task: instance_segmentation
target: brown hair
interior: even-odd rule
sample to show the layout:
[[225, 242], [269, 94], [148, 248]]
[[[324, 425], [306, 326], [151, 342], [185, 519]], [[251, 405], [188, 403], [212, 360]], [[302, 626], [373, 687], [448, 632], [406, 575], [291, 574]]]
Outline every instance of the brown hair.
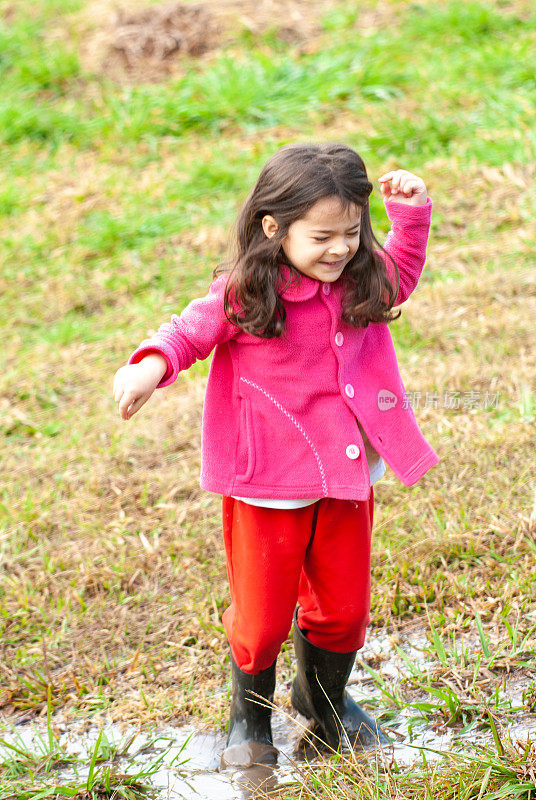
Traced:
[[[286, 313], [281, 295], [291, 282], [299, 281], [300, 273], [286, 258], [282, 245], [291, 224], [304, 216], [319, 199], [333, 196], [338, 197], [345, 208], [354, 203], [362, 207], [360, 244], [357, 252], [344, 268], [345, 289], [342, 301], [342, 319], [354, 327], [367, 327], [370, 322], [390, 322], [401, 314], [391, 311], [398, 292], [399, 272], [393, 258], [386, 254], [392, 263], [396, 286], [391, 281], [385, 264], [375, 247], [383, 250], [372, 232], [368, 201], [373, 186], [368, 180], [365, 166], [359, 155], [347, 145], [329, 144], [287, 145], [276, 152], [264, 166], [239, 215], [236, 225], [236, 253], [230, 263], [216, 268], [214, 276], [230, 271], [225, 294], [225, 313], [231, 322], [250, 334], [264, 338], [280, 337], [284, 330]], [[269, 239], [263, 231], [262, 220], [266, 214], [273, 216], [278, 225], [278, 231]], [[282, 263], [288, 264], [291, 278], [283, 286], [280, 269]]]

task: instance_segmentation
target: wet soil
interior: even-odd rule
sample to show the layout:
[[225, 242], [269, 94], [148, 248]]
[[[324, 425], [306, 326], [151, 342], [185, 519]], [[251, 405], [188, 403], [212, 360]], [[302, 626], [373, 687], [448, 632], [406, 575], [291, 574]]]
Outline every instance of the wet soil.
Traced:
[[[202, 732], [193, 725], [161, 728], [149, 732], [130, 727], [124, 728], [112, 723], [104, 726], [102, 741], [115, 746], [121, 754], [114, 762], [118, 771], [134, 775], [142, 768], [161, 760], [151, 779], [161, 799], [211, 800], [216, 797], [226, 800], [257, 797], [297, 781], [301, 762], [323, 758], [328, 752], [317, 747], [309, 723], [302, 717], [281, 709], [273, 713], [274, 744], [278, 751], [277, 766], [261, 765], [246, 769], [222, 768], [221, 756], [225, 743], [225, 733], [212, 731]], [[393, 743], [379, 752], [363, 751], [362, 758], [379, 759], [383, 763], [403, 769], [422, 759], [423, 751], [428, 762], [439, 759], [446, 751], [490, 740], [491, 733], [472, 728], [464, 732], [460, 727], [426, 723], [425, 719], [416, 720], [415, 710], [408, 707], [397, 713], [384, 728]], [[59, 713], [52, 719], [52, 727], [57, 735], [59, 745], [81, 760], [78, 772], [64, 769], [54, 776], [59, 784], [87, 777], [92, 753], [101, 729], [87, 724], [77, 731], [71, 723], [63, 722]], [[407, 664], [386, 634], [370, 635], [362, 655], [366, 663], [380, 670], [383, 677], [394, 685], [408, 675]], [[48, 736], [44, 722], [12, 726], [0, 724], [0, 739], [37, 753]], [[379, 709], [383, 706], [382, 691], [359, 662], [351, 674], [348, 689], [357, 701]], [[525, 712], [510, 718], [509, 736], [523, 740], [536, 737], [536, 714]], [[426, 670], [427, 664], [424, 645], [427, 638], [422, 634], [412, 636], [412, 644], [403, 642], [405, 659], [411, 658]], [[514, 681], [508, 690], [510, 702], [517, 705], [523, 685]], [[6, 756], [0, 740], [0, 760]]]

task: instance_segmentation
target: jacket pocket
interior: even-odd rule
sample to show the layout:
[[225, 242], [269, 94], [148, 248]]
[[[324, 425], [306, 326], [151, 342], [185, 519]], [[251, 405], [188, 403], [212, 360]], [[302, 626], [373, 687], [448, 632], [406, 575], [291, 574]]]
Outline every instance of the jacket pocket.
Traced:
[[[255, 468], [255, 450], [254, 429], [252, 417], [251, 401], [249, 397], [240, 397], [240, 421], [238, 441], [237, 462], [237, 472], [236, 479], [241, 482], [249, 482], [252, 476]], [[243, 470], [242, 474], [239, 470]]]
[[240, 433], [240, 441], [249, 441], [247, 465], [244, 450], [240, 451], [244, 461], [238, 463], [238, 467], [244, 470], [242, 475], [237, 476], [239, 481], [253, 480], [257, 486], [299, 489], [321, 483], [322, 496], [328, 496], [326, 472], [322, 462], [318, 444], [314, 439], [320, 437], [312, 435], [293, 411], [283, 404], [281, 397], [275, 396], [264, 387], [245, 377], [240, 377], [241, 403], [247, 402], [244, 411], [243, 423], [245, 434]]

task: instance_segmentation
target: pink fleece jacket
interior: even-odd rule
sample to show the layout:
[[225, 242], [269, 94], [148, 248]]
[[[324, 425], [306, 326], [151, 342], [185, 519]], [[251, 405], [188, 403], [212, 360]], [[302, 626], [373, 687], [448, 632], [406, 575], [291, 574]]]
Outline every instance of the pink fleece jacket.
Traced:
[[[195, 300], [134, 352], [129, 363], [136, 363], [152, 351], [164, 355], [169, 367], [159, 386], [169, 385], [198, 359], [205, 359], [214, 350], [203, 409], [201, 487], [211, 492], [245, 497], [298, 498], [327, 497], [357, 500], [368, 499], [370, 492], [369, 470], [358, 420], [371, 444], [405, 485], [413, 485], [439, 459], [418, 428], [413, 411], [404, 400], [405, 393], [388, 325], [373, 324], [357, 330], [341, 320], [342, 276], [335, 283], [323, 283], [303, 275], [282, 294], [287, 313], [285, 335], [267, 341], [244, 332], [227, 321], [223, 305], [226, 274], [215, 279], [205, 297]], [[424, 265], [432, 205], [430, 198], [425, 206], [385, 203], [392, 228], [384, 245], [400, 269], [400, 287], [396, 304], [404, 302], [416, 286]]]

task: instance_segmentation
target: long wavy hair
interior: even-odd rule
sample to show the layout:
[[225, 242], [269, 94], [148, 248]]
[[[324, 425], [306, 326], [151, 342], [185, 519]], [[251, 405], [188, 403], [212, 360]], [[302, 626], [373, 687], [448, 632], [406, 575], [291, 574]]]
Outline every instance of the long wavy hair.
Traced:
[[[231, 322], [248, 333], [261, 338], [279, 337], [284, 333], [286, 312], [281, 295], [290, 284], [300, 280], [300, 273], [285, 256], [283, 243], [291, 224], [304, 216], [313, 205], [322, 198], [338, 197], [345, 209], [354, 203], [362, 208], [360, 241], [358, 250], [345, 267], [342, 275], [345, 285], [342, 301], [342, 319], [354, 327], [367, 327], [369, 323], [389, 323], [401, 314], [391, 310], [398, 293], [399, 271], [393, 258], [386, 253], [393, 267], [394, 285], [378, 250], [383, 250], [372, 231], [368, 201], [372, 189], [361, 157], [350, 147], [340, 144], [293, 144], [282, 147], [268, 160], [244, 204], [237, 220], [233, 254], [229, 262], [214, 269], [214, 277], [229, 271], [225, 297], [225, 313]], [[272, 215], [278, 226], [277, 232], [270, 238], [263, 232], [262, 221], [265, 215]], [[281, 267], [285, 263], [291, 272], [286, 283], [282, 278]]]

